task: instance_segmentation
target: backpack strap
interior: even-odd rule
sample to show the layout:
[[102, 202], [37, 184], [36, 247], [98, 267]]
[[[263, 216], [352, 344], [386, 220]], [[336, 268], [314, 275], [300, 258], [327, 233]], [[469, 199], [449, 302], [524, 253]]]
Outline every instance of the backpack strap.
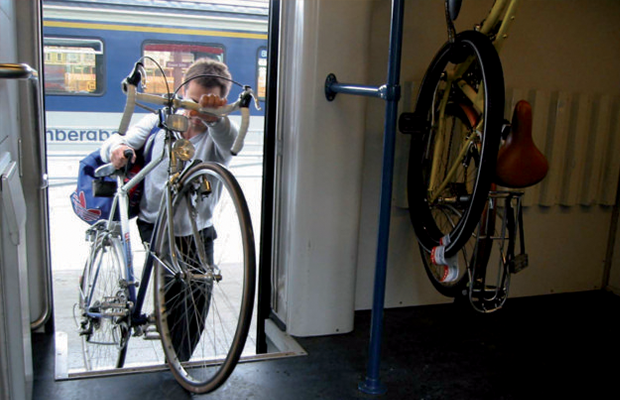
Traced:
[[[153, 142], [156, 134], [160, 129], [159, 124], [156, 124], [149, 133], [146, 139], [144, 146], [140, 149], [136, 151], [136, 162], [130, 171], [132, 177], [136, 174], [146, 165], [152, 160], [152, 154]], [[144, 190], [144, 180], [141, 181], [129, 191], [129, 215], [131, 219], [139, 214], [140, 204]]]
[[151, 161], [152, 157], [152, 151], [156, 133], [161, 129], [158, 123], [152, 129], [147, 137], [143, 150], [144, 161], [144, 165], [148, 164]]

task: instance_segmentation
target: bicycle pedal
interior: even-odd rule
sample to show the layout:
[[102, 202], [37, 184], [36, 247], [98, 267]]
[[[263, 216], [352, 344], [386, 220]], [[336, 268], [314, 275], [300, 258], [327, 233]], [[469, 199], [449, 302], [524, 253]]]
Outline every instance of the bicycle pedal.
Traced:
[[528, 255], [526, 254], [518, 254], [514, 259], [509, 262], [509, 269], [510, 273], [515, 274], [521, 271], [526, 268], [529, 264]]
[[114, 302], [112, 303], [102, 303], [99, 310], [102, 316], [108, 318], [121, 317], [125, 317], [129, 315], [129, 311], [126, 303], [118, 303]]

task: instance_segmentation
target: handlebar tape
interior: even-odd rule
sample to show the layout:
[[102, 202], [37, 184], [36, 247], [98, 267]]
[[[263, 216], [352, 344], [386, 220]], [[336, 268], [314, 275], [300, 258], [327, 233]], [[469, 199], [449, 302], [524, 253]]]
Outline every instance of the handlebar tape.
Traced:
[[232, 156], [236, 156], [240, 152], [243, 147], [245, 138], [249, 127], [249, 122], [250, 112], [248, 107], [242, 107], [240, 110], [242, 118], [241, 119], [241, 125], [239, 130], [238, 135], [231, 149]]
[[136, 87], [130, 84], [126, 85], [127, 100], [122, 118], [118, 130], [120, 135], [125, 135], [132, 117], [135, 108], [136, 100]]

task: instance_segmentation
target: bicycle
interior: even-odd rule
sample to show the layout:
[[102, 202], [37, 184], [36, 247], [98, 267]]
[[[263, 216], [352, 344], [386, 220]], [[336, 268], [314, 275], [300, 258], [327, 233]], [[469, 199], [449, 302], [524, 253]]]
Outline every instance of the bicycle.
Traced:
[[[128, 97], [119, 129], [119, 134], [125, 134], [136, 105], [157, 113], [165, 136], [165, 147], [131, 179], [126, 179], [126, 171], [116, 170], [112, 164], [101, 166], [94, 174], [99, 177], [111, 176], [116, 178], [112, 207], [109, 219], [96, 222], [86, 233], [91, 246], [80, 283], [80, 291], [77, 309], [86, 368], [92, 370], [120, 368], [124, 365], [130, 336], [161, 340], [164, 357], [175, 378], [186, 390], [196, 393], [206, 393], [214, 390], [226, 381], [239, 360], [245, 344], [251, 322], [255, 290], [256, 266], [255, 243], [249, 210], [239, 183], [227, 168], [217, 163], [192, 160], [194, 152], [193, 145], [179, 135], [187, 129], [188, 119], [175, 111], [185, 109], [221, 117], [239, 110], [242, 117], [238, 135], [230, 151], [235, 155], [241, 150], [249, 124], [249, 106], [253, 99], [258, 110], [259, 106], [250, 86], [244, 86], [237, 102], [215, 109], [200, 108], [199, 104], [175, 96], [183, 84], [172, 93], [161, 96], [139, 92], [146, 78], [143, 56], [123, 82], [123, 89]], [[137, 186], [153, 169], [167, 160], [169, 174], [159, 208], [159, 214], [147, 252], [140, 281], [136, 280], [129, 230], [128, 197], [131, 189]], [[150, 281], [153, 286], [154, 313], [143, 312]], [[142, 103], [148, 103], [163, 107], [159, 112]], [[205, 212], [210, 206], [213, 210], [210, 217]], [[209, 226], [218, 228], [217, 235]]]
[[[496, 218], [498, 203], [523, 195], [516, 192], [496, 191], [495, 182], [510, 186], [513, 182], [511, 174], [519, 176], [522, 165], [511, 160], [502, 171], [508, 181], [503, 181], [496, 176], [498, 155], [502, 140], [520, 134], [510, 131], [510, 124], [504, 120], [504, 83], [502, 67], [498, 52], [514, 19], [518, 0], [496, 0], [486, 19], [473, 30], [455, 33], [453, 22], [458, 15], [460, 1], [445, 0], [448, 41], [437, 53], [428, 68], [420, 87], [414, 112], [402, 114], [399, 121], [400, 132], [412, 134], [407, 181], [410, 216], [419, 244], [426, 273], [436, 290], [449, 297], [468, 296], [477, 311], [488, 312], [500, 308], [508, 294], [509, 274], [523, 268], [509, 266], [517, 262], [528, 264], [525, 257], [517, 258], [505, 251], [514, 252], [515, 237], [523, 224], [511, 224], [511, 230], [504, 229], [509, 220], [522, 221], [520, 204], [502, 215], [502, 237], [495, 233]], [[506, 240], [510, 241], [505, 250], [501, 245], [503, 262], [495, 285], [487, 285], [487, 268], [494, 240]], [[543, 178], [547, 170], [537, 165], [538, 170], [526, 175], [523, 187], [533, 184]], [[538, 150], [533, 147], [513, 146], [504, 156], [520, 148], [533, 154]], [[526, 124], [520, 123], [521, 129], [527, 129]], [[524, 118], [515, 113], [517, 119]]]

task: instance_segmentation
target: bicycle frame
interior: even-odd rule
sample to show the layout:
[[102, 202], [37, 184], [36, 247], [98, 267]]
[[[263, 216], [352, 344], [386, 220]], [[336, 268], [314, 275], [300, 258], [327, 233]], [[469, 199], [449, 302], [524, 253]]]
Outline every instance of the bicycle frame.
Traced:
[[[120, 217], [118, 222], [111, 218], [106, 221], [106, 230], [111, 231], [114, 227], [113, 225], [120, 223], [121, 233], [121, 240], [125, 268], [124, 275], [126, 281], [128, 292], [128, 300], [133, 305], [130, 310], [132, 325], [138, 325], [147, 321], [146, 317], [142, 315], [142, 308], [146, 294], [147, 283], [150, 278], [153, 264], [152, 255], [148, 251], [142, 274], [142, 280], [145, 284], [140, 286], [138, 293], [136, 293], [137, 282], [135, 280], [133, 260], [133, 255], [131, 247], [128, 208], [129, 194], [130, 190], [143, 181], [145, 177], [165, 159], [165, 153], [163, 150], [160, 155], [152, 160], [125, 184], [121, 175], [117, 176], [117, 190], [113, 200], [110, 215], [115, 215], [118, 207]], [[168, 200], [170, 197], [170, 179], [166, 185], [166, 189], [161, 201], [166, 203], [167, 211], [166, 215], [170, 215], [171, 206]], [[88, 315], [94, 317], [105, 317], [99, 313], [86, 312]], [[167, 140], [170, 149], [171, 145], [171, 140]]]
[[507, 33], [511, 26], [514, 20], [518, 6], [518, 0], [496, 0], [487, 18], [480, 28], [480, 32], [488, 35], [496, 25], [502, 14], [505, 11], [503, 20], [494, 40], [494, 44], [499, 53], [504, 41], [507, 37]]
[[[476, 139], [483, 123], [484, 106], [483, 101], [484, 87], [477, 91], [461, 78], [471, 64], [472, 58], [456, 66], [454, 70], [449, 72], [446, 78], [446, 87], [451, 88], [455, 81], [461, 91], [472, 103], [478, 114], [482, 116], [470, 134], [464, 140], [454, 164], [450, 166], [444, 179], [439, 184], [438, 169], [439, 156], [444, 153], [443, 134], [438, 135], [438, 140], [434, 148], [434, 155], [428, 189], [429, 198], [431, 203], [435, 202], [443, 190], [455, 177], [459, 164], [466, 154], [469, 148], [475, 145]], [[496, 0], [487, 17], [478, 29], [487, 36], [491, 35], [503, 15], [504, 16], [493, 40], [494, 47], [499, 52], [507, 35], [508, 31], [514, 20], [518, 5], [518, 0]], [[439, 124], [437, 128], [439, 132], [445, 132], [444, 119], [450, 91], [445, 90], [439, 106]]]

